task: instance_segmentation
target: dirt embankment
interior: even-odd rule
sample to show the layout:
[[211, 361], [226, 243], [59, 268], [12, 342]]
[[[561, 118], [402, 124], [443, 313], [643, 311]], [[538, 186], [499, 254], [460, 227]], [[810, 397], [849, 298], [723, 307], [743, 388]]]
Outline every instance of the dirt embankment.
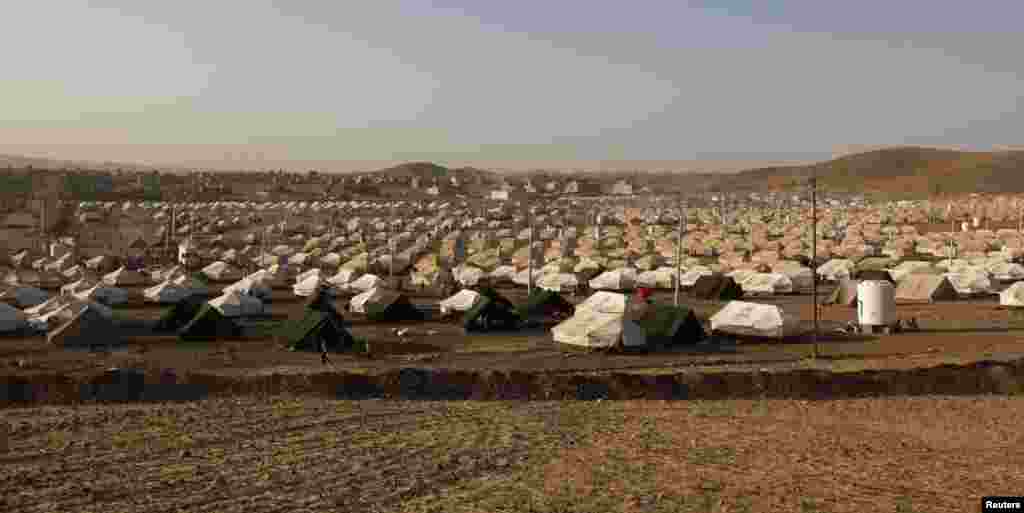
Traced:
[[903, 370], [890, 369], [847, 372], [806, 369], [772, 372], [763, 371], [694, 372], [654, 375], [607, 373], [591, 375], [487, 371], [483, 372], [436, 370], [408, 368], [376, 374], [337, 372], [235, 376], [195, 373], [180, 376], [109, 373], [84, 379], [60, 375], [0, 378], [0, 404], [66, 404], [92, 400], [193, 400], [212, 396], [297, 394], [308, 394], [346, 399], [373, 398], [478, 400], [713, 399], [752, 398], [813, 399], [913, 395], [1011, 394], [1024, 390], [1024, 359], [1010, 362], [983, 361], [965, 365], [949, 365]]

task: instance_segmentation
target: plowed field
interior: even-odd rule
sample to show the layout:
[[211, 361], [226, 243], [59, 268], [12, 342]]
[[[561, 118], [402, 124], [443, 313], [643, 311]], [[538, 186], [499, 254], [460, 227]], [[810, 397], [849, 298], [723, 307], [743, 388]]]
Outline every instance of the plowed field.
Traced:
[[632, 402], [349, 402], [280, 396], [269, 398], [243, 397], [181, 404], [51, 407], [4, 410], [0, 418], [11, 430], [7, 452], [0, 452], [0, 511], [149, 512], [395, 511], [424, 512], [800, 511], [845, 512], [880, 511], [974, 512], [981, 495], [1020, 493], [1024, 477], [1024, 452], [1018, 418], [1024, 413], [1024, 402], [1016, 398], [921, 398], [832, 401]]

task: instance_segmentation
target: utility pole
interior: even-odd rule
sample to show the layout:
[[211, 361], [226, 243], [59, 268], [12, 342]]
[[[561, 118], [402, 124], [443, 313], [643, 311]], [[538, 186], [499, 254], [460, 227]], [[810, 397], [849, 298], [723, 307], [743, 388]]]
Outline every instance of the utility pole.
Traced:
[[396, 244], [394, 231], [395, 211], [394, 202], [389, 202], [390, 211], [389, 222], [389, 250], [390, 254], [389, 261], [389, 285], [394, 285], [394, 270], [395, 248]]
[[678, 236], [675, 257], [676, 274], [674, 296], [674, 305], [678, 308], [680, 297], [680, 288], [681, 268], [683, 237], [685, 229], [685, 218], [686, 214], [685, 207], [681, 204], [679, 210]]
[[811, 256], [812, 288], [813, 322], [814, 326], [812, 334], [812, 358], [818, 358], [818, 346], [819, 318], [818, 311], [816, 258], [817, 234], [816, 186], [817, 184], [816, 174], [811, 176], [811, 198], [812, 220], [812, 252]]
[[529, 222], [528, 234], [528, 297], [532, 294], [534, 282], [533, 273], [534, 263], [533, 254], [534, 250], [533, 246], [534, 240], [534, 234], [533, 213], [529, 212], [528, 224]]

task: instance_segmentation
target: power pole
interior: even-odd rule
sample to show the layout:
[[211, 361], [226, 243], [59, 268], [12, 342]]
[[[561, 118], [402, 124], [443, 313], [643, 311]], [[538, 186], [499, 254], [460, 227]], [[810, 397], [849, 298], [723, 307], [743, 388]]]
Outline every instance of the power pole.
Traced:
[[395, 245], [396, 245], [394, 230], [395, 213], [394, 202], [389, 202], [390, 209], [389, 224], [389, 250], [390, 254], [389, 261], [389, 284], [393, 286], [394, 276]]
[[814, 326], [812, 334], [812, 358], [818, 358], [818, 346], [819, 318], [818, 312], [817, 289], [816, 256], [817, 234], [816, 187], [817, 183], [816, 174], [811, 176], [811, 197], [812, 219], [812, 250], [811, 259], [812, 281], [812, 292], [813, 322]]
[[533, 255], [534, 231], [533, 216], [532, 212], [529, 212], [528, 224], [529, 222], [528, 234], [528, 297], [532, 294], [534, 282], [533, 275], [534, 262]]
[[680, 291], [681, 266], [682, 254], [683, 236], [685, 229], [685, 207], [680, 204], [680, 209], [678, 229], [678, 237], [675, 256], [676, 277], [675, 281], [674, 300], [674, 306], [679, 307]]

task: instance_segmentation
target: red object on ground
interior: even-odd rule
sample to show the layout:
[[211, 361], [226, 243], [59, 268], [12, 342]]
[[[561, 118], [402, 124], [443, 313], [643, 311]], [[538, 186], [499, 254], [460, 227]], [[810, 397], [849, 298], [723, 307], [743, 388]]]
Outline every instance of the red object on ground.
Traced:
[[641, 288], [637, 289], [637, 295], [640, 299], [644, 299], [645, 300], [649, 298], [651, 294], [651, 289], [647, 288]]

